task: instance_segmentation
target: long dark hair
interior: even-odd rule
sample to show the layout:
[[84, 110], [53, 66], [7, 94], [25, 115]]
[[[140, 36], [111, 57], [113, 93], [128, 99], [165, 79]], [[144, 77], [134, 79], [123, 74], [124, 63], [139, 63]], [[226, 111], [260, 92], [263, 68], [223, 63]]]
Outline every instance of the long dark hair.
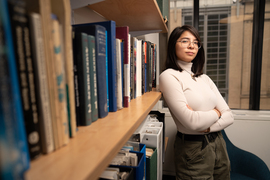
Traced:
[[[201, 42], [201, 41], [198, 30], [192, 26], [188, 25], [184, 25], [184, 26], [175, 28], [170, 35], [168, 43], [167, 56], [166, 62], [165, 69], [171, 68], [179, 71], [182, 72], [182, 68], [178, 65], [177, 61], [176, 50], [175, 46], [177, 41], [182, 34], [183, 32], [188, 31], [194, 35], [199, 42]], [[203, 69], [205, 61], [205, 58], [204, 49], [202, 45], [198, 52], [196, 56], [192, 61], [193, 64], [191, 69], [195, 76], [197, 77], [203, 74]]]

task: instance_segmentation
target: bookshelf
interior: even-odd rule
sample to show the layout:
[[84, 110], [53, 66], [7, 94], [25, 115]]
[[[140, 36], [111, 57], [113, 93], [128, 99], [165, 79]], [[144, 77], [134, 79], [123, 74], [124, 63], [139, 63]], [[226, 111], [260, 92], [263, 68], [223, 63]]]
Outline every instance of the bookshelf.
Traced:
[[157, 91], [146, 92], [143, 96], [131, 100], [129, 108], [125, 108], [116, 112], [111, 113], [106, 117], [98, 120], [89, 126], [83, 127], [79, 127], [76, 137], [71, 139], [68, 145], [50, 154], [41, 157], [31, 162], [31, 168], [26, 174], [26, 180], [45, 179], [55, 180], [62, 179], [77, 179], [75, 180], [84, 179], [88, 179], [93, 180], [98, 178], [99, 176], [115, 156], [120, 149], [143, 121], [154, 106], [161, 97], [161, 93]]
[[[75, 137], [70, 139], [70, 142], [65, 146], [47, 155], [43, 155], [35, 160], [31, 161], [30, 169], [26, 172], [25, 176], [27, 180], [44, 179], [56, 180], [61, 179], [88, 179], [93, 180], [97, 179], [104, 170], [133, 133], [143, 121], [161, 97], [161, 93], [155, 90], [146, 93], [142, 96], [132, 100], [129, 107], [110, 113], [105, 118], [99, 119], [89, 126], [83, 127], [79, 127]], [[155, 0], [140, 0], [136, 1], [132, 0], [128, 3], [124, 0], [106, 0], [85, 7], [93, 9], [108, 20], [114, 20], [117, 26], [125, 25], [130, 26], [130, 31], [151, 32], [159, 32], [166, 33], [167, 29], [157, 4]], [[47, 32], [50, 28], [50, 23], [47, 24], [50, 11], [56, 13], [60, 18], [61, 22], [65, 22], [67, 44], [71, 46], [70, 28], [66, 22], [70, 22], [70, 11], [68, 3], [67, 5], [68, 0], [55, 1], [51, 0], [39, 0], [35, 7], [35, 11], [40, 12], [43, 17], [43, 23]], [[49, 42], [45, 42], [47, 49], [51, 50], [49, 46]], [[33, 0], [26, 1], [33, 3]], [[107, 11], [110, 12], [108, 17]]]

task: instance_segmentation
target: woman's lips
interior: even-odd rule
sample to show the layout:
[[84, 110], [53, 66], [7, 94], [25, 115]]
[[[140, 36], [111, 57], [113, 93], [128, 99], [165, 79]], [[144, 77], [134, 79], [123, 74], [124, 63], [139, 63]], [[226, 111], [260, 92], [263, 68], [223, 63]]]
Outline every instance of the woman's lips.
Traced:
[[195, 53], [191, 52], [185, 52], [189, 55], [193, 55]]

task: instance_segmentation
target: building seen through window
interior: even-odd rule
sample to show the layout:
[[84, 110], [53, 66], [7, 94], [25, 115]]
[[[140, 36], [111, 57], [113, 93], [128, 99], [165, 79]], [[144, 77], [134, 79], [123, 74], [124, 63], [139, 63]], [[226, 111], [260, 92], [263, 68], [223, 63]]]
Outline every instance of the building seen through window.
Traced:
[[[206, 61], [204, 71], [214, 81], [222, 95], [232, 109], [249, 109], [250, 77], [251, 65], [253, 18], [253, 10], [254, 2], [252, 1], [243, 0], [236, 3], [227, 0], [219, 1], [211, 1], [202, 0], [200, 1], [199, 20], [199, 31], [205, 51]], [[262, 60], [261, 82], [260, 109], [263, 110], [270, 110], [270, 64], [270, 31], [268, 30], [270, 25], [270, 2], [266, 0], [265, 9], [265, 17]], [[170, 19], [169, 30], [170, 32], [177, 26], [188, 24], [192, 25], [193, 19], [193, 0], [184, 0], [173, 1], [171, 0], [170, 7]]]

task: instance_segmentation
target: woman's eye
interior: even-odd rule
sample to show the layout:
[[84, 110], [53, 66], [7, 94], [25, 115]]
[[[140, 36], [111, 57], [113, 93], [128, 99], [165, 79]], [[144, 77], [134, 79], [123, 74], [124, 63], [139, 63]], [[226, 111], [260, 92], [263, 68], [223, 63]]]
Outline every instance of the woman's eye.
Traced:
[[186, 40], [182, 40], [182, 43], [188, 43], [188, 41]]
[[200, 42], [196, 42], [195, 40], [194, 44], [198, 45], [199, 43]]

